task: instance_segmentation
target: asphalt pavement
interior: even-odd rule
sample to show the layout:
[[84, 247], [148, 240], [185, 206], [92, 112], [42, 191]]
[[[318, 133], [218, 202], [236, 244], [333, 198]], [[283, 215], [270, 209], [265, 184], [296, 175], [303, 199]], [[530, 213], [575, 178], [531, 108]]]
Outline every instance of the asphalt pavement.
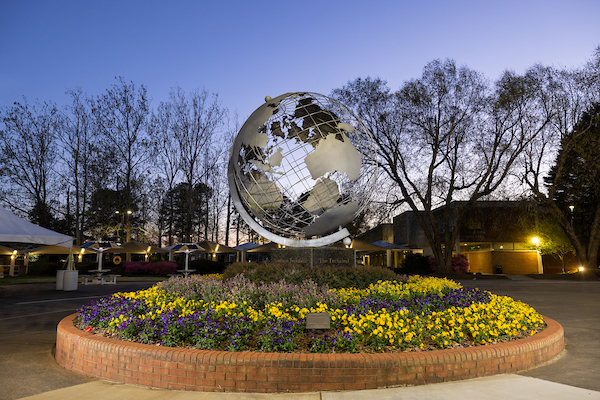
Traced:
[[600, 281], [514, 280], [500, 279], [496, 280], [460, 280], [465, 287], [478, 287], [499, 295], [506, 295], [531, 305], [542, 314], [559, 322], [565, 330], [566, 352], [561, 358], [547, 365], [517, 374], [495, 376], [470, 380], [421, 386], [347, 392], [329, 392], [298, 394], [249, 394], [184, 392], [149, 389], [107, 382], [86, 377], [64, 369], [55, 362], [53, 355], [57, 324], [64, 317], [74, 312], [82, 304], [114, 292], [141, 290], [151, 286], [153, 282], [120, 282], [116, 285], [99, 285], [81, 286], [74, 292], [56, 291], [54, 283], [0, 286], [0, 399], [10, 400], [26, 398], [30, 400], [75, 399], [97, 400], [122, 399], [256, 399], [404, 399], [571, 399], [600, 399]]

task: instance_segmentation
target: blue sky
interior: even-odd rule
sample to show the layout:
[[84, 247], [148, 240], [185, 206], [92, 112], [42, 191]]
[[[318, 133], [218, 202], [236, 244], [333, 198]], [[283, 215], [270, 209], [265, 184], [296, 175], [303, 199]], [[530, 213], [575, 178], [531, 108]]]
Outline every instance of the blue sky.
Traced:
[[170, 88], [178, 84], [187, 91], [200, 87], [219, 94], [223, 105], [239, 115], [240, 124], [269, 95], [273, 97], [290, 91], [310, 91], [326, 94], [358, 77], [381, 77], [395, 90], [406, 80], [419, 77], [426, 63], [437, 58], [454, 58], [458, 64], [480, 71], [494, 81], [505, 68], [521, 72], [535, 63], [565, 67], [582, 66], [600, 43], [600, 0], [523, 0], [369, 1], [202, 1], [60, 1], [1, 0], [0, 5], [0, 107], [6, 107], [26, 96], [30, 102], [36, 99], [53, 101], [62, 106], [69, 101], [64, 91], [80, 87], [90, 95], [99, 95], [114, 83], [116, 75], [147, 87], [154, 107], [167, 100]]

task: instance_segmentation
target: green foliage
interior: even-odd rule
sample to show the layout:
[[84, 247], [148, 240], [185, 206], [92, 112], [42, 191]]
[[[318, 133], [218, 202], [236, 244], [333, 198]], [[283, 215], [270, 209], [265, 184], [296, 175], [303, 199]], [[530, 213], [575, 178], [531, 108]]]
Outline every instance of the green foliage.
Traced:
[[55, 262], [47, 262], [44, 258], [40, 258], [35, 262], [29, 264], [28, 271], [28, 275], [33, 275], [52, 276], [56, 274], [56, 272], [59, 268], [59, 263]]
[[[87, 212], [87, 221], [95, 236], [99, 235], [104, 239], [124, 242], [126, 239], [126, 232], [127, 220], [133, 226], [137, 226], [143, 224], [143, 220], [140, 216], [138, 203], [138, 199], [133, 199], [137, 202], [127, 206], [126, 201], [126, 192], [123, 190], [115, 190], [108, 188], [98, 188], [92, 193], [90, 201], [91, 204]], [[137, 191], [141, 191], [141, 182], [134, 179], [131, 183], [133, 189]], [[125, 210], [132, 210], [132, 215], [125, 214]]]
[[532, 236], [537, 236], [541, 240], [538, 246], [534, 245], [530, 242], [524, 243], [524, 246], [535, 250], [539, 250], [542, 254], [549, 254], [562, 263], [562, 270], [565, 274], [565, 257], [570, 253], [574, 254], [575, 250], [572, 244], [562, 228], [551, 215], [544, 215], [539, 217], [537, 229]]
[[204, 219], [206, 217], [204, 205], [212, 195], [212, 189], [201, 182], [191, 187], [188, 183], [182, 182], [166, 193], [163, 199], [160, 210], [160, 219], [170, 235], [182, 238], [182, 240], [187, 241]]
[[[451, 271], [455, 273], [462, 274], [467, 273], [469, 265], [470, 265], [467, 259], [464, 255], [460, 254], [459, 255], [453, 256], [451, 260]], [[430, 267], [431, 271], [438, 271], [438, 266], [436, 261], [433, 257], [429, 257], [428, 260]]]
[[176, 263], [167, 261], [151, 262], [137, 261], [135, 262], [127, 262], [123, 263], [124, 270], [123, 275], [130, 276], [150, 275], [151, 276], [166, 276], [170, 274], [175, 274], [178, 267]]
[[234, 263], [225, 269], [224, 274], [224, 279], [229, 279], [241, 273], [255, 283], [271, 283], [278, 282], [284, 278], [287, 283], [299, 284], [308, 279], [310, 279], [319, 285], [326, 285], [332, 288], [354, 287], [361, 289], [368, 287], [371, 283], [375, 283], [380, 280], [394, 280], [398, 278], [396, 274], [391, 270], [386, 268], [368, 266], [346, 267], [307, 267], [287, 264], [275, 263]]
[[51, 229], [56, 229], [56, 221], [52, 214], [51, 210], [48, 204], [44, 203], [41, 199], [36, 199], [33, 208], [29, 211], [28, 215], [31, 222], [46, 228]]
[[323, 337], [318, 336], [316, 337], [311, 337], [310, 340], [309, 344], [310, 350], [312, 353], [325, 353], [330, 352], [331, 346], [331, 344], [326, 335]]
[[[195, 269], [197, 274], [204, 274], [202, 275], [211, 274], [222, 274], [226, 267], [226, 263], [223, 262], [213, 261], [206, 259], [202, 259], [192, 260], [194, 261], [189, 261], [189, 269]], [[182, 263], [182, 268], [184, 266]]]
[[418, 253], [408, 253], [405, 257], [401, 264], [401, 268], [395, 272], [399, 273], [411, 275], [426, 275], [432, 272], [432, 269], [428, 258]]
[[[548, 189], [555, 187], [556, 191], [552, 199], [561, 210], [564, 216], [569, 220], [573, 219], [574, 228], [579, 240], [586, 246], [593, 230], [593, 225], [597, 211], [597, 206], [600, 202], [600, 104], [596, 104], [584, 113], [572, 132], [562, 140], [561, 148], [554, 164], [548, 175], [544, 180]], [[574, 206], [574, 211], [572, 215], [569, 206]]]
[[366, 288], [371, 284], [381, 280], [395, 280], [399, 277], [390, 269], [381, 267], [367, 266], [359, 266], [355, 267], [331, 267], [314, 269], [312, 280], [321, 285], [326, 284], [330, 287], [336, 288], [353, 287], [360, 289]]
[[452, 269], [454, 272], [462, 274], [467, 273], [469, 265], [468, 259], [464, 256], [464, 255], [460, 254], [459, 255], [452, 257], [451, 266], [452, 264]]

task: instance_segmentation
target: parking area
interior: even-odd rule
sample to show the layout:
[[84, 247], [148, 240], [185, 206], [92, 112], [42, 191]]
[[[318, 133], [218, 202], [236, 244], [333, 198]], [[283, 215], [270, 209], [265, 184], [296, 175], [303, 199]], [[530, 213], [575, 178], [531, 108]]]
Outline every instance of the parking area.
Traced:
[[56, 291], [54, 283], [32, 284], [0, 286], [0, 388], [0, 399], [12, 400], [48, 391], [92, 381], [93, 379], [65, 370], [56, 363], [53, 357], [53, 350], [56, 338], [56, 326], [61, 319], [72, 313], [83, 304], [114, 292], [140, 290], [152, 286], [153, 282], [125, 282], [114, 285], [80, 285], [77, 291], [70, 292]]

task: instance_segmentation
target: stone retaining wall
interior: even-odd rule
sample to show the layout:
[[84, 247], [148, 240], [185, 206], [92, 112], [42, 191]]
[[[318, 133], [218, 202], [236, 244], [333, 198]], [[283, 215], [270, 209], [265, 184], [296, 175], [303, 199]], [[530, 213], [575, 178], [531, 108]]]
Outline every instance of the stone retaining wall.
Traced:
[[564, 334], [562, 326], [552, 319], [544, 318], [548, 326], [544, 331], [527, 338], [500, 344], [457, 349], [417, 352], [362, 354], [265, 353], [257, 352], [231, 352], [173, 348], [120, 341], [97, 336], [77, 329], [73, 324], [74, 314], [63, 319], [57, 328], [56, 361], [67, 369], [104, 380], [142, 386], [178, 390], [240, 392], [303, 392], [370, 389], [407, 385], [418, 385], [523, 371], [549, 362], [561, 355], [564, 349]]

